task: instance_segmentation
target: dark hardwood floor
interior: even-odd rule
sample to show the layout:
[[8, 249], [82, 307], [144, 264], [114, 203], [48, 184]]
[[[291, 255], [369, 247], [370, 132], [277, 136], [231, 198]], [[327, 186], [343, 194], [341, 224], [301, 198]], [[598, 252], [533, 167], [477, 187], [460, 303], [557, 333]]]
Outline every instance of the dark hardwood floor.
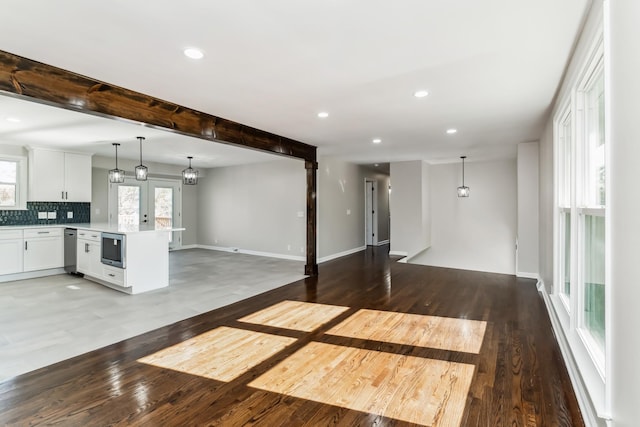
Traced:
[[[0, 425], [124, 426], [129, 425], [186, 426], [215, 425], [292, 425], [350, 425], [575, 426], [584, 424], [542, 300], [533, 282], [512, 276], [396, 263], [387, 256], [388, 247], [374, 248], [320, 265], [320, 274], [255, 297], [0, 383]], [[365, 336], [375, 317], [389, 330], [372, 338]], [[346, 321], [360, 315], [369, 315], [357, 329]], [[472, 343], [480, 332], [477, 352]]]

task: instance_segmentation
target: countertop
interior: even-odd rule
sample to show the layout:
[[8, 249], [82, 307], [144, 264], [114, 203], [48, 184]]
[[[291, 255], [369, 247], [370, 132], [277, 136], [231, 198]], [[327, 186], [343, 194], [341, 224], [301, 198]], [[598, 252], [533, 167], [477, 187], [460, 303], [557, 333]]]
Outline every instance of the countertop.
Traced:
[[184, 231], [186, 228], [177, 227], [156, 228], [153, 224], [141, 225], [136, 224], [132, 225], [110, 225], [106, 223], [71, 223], [67, 224], [42, 224], [22, 225], [0, 226], [0, 230], [22, 229], [45, 228], [70, 228], [103, 232], [127, 234], [146, 232], [169, 231]]

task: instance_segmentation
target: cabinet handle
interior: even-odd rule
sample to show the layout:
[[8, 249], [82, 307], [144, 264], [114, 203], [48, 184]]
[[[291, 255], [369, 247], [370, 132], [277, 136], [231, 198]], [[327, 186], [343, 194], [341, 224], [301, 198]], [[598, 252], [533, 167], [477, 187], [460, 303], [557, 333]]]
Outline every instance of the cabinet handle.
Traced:
[[89, 244], [87, 243], [85, 243], [85, 252], [88, 253], [89, 251]]
[[65, 191], [65, 199], [68, 200], [68, 192]]
[[64, 191], [61, 191], [61, 197], [64, 201]]
[[28, 243], [29, 242], [25, 241], [25, 250], [29, 249], [28, 248]]
[[96, 235], [91, 235], [91, 237], [95, 238], [99, 237]]
[[108, 275], [111, 277], [115, 277], [115, 274], [109, 273]]
[[38, 231], [37, 234], [48, 234], [51, 232], [47, 231]]

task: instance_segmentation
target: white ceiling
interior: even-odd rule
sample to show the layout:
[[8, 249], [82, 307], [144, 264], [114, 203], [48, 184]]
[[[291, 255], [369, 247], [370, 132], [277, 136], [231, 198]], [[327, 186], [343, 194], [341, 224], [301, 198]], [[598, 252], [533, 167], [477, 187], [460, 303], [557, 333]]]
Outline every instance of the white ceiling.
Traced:
[[[359, 164], [418, 159], [433, 162], [450, 161], [465, 153], [470, 161], [515, 155], [515, 144], [538, 139], [589, 0], [484, 0], [320, 1], [280, 0], [169, 1], [115, 0], [100, 3], [77, 0], [21, 0], [3, 8], [0, 49], [317, 146], [321, 155], [334, 155]], [[145, 158], [183, 165], [186, 154], [201, 158], [204, 166], [224, 165], [226, 154], [237, 164], [236, 149], [216, 155], [216, 144], [110, 120], [99, 124], [95, 117], [64, 111], [60, 114], [38, 113], [31, 137], [88, 147], [96, 153], [111, 155], [110, 140], [131, 141], [122, 151], [125, 156], [137, 157], [137, 135], [146, 135]], [[205, 57], [198, 61], [184, 57], [182, 49], [193, 46], [203, 49]], [[12, 114], [10, 102], [0, 101], [0, 118]], [[256, 153], [245, 149], [238, 154], [256, 162]], [[421, 88], [430, 91], [429, 96], [419, 99], [412, 94]], [[6, 123], [0, 123], [0, 137], [7, 138]], [[327, 119], [316, 118], [318, 111], [329, 111]], [[451, 127], [459, 129], [454, 136], [444, 132]], [[370, 143], [376, 137], [383, 139], [380, 145]], [[14, 139], [22, 136], [9, 132]]]

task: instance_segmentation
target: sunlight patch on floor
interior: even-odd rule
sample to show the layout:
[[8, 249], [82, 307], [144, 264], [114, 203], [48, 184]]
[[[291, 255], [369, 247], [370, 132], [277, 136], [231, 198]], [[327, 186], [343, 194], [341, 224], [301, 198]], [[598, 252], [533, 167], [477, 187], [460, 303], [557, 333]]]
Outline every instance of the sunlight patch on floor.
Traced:
[[311, 342], [263, 375], [251, 382], [249, 386], [259, 389], [346, 408], [428, 426], [459, 426], [465, 406], [468, 391], [474, 372], [474, 365], [415, 357], [315, 342]]
[[354, 338], [372, 340], [405, 345], [409, 345], [478, 354], [480, 350], [486, 329], [486, 321], [480, 321], [394, 312], [362, 309], [329, 330], [326, 334]]
[[219, 327], [170, 347], [164, 349], [148, 356], [138, 359], [138, 362], [225, 382], [231, 381], [295, 342], [295, 338], [286, 337], [227, 327]]
[[349, 307], [286, 300], [279, 303], [242, 318], [238, 320], [243, 322], [306, 332], [310, 332], [325, 324], [337, 316], [349, 309]]

